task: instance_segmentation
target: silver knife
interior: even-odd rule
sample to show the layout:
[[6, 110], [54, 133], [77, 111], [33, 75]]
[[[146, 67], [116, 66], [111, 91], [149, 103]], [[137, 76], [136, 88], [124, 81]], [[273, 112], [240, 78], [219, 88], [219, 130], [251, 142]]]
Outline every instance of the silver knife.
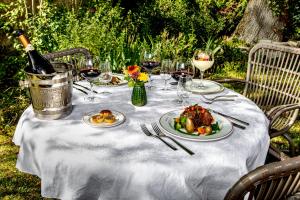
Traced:
[[219, 112], [212, 109], [209, 109], [215, 113], [228, 118], [232, 120], [230, 121], [234, 120], [241, 123], [242, 124], [247, 126], [250, 125], [249, 123], [241, 120], [233, 117]]

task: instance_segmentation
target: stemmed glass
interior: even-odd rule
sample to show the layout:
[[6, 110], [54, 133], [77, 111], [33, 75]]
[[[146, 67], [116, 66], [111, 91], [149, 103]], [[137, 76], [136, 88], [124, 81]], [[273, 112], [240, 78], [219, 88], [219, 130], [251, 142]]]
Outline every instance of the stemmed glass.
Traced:
[[99, 68], [99, 63], [97, 58], [96, 57], [93, 61], [93, 63], [81, 63], [81, 68], [79, 72], [80, 76], [81, 76], [89, 82], [90, 86], [90, 90], [88, 95], [85, 99], [90, 102], [94, 102], [95, 101], [95, 97], [93, 91], [93, 81], [97, 79], [100, 76], [101, 72]]
[[194, 54], [192, 60], [192, 62], [193, 66], [194, 66], [200, 70], [200, 83], [197, 87], [204, 89], [203, 88], [205, 87], [203, 83], [203, 78], [205, 70], [206, 70], [212, 67], [214, 62], [214, 57], [212, 51], [206, 51], [198, 49], [197, 49]]
[[[112, 77], [112, 72], [109, 61], [107, 60], [100, 60], [100, 65], [101, 75], [99, 76], [99, 80], [101, 83], [108, 84], [110, 81], [111, 83]], [[99, 93], [106, 95], [111, 94], [111, 93], [107, 91], [104, 91]]]
[[152, 76], [152, 70], [156, 67], [160, 65], [160, 62], [156, 61], [155, 60], [155, 55], [153, 53], [145, 51], [142, 63], [142, 67], [146, 69], [149, 75], [149, 85], [147, 87], [150, 89], [154, 88], [153, 87], [152, 83], [152, 79], [151, 74]]
[[[177, 81], [178, 81], [180, 76], [183, 75], [190, 75], [192, 77], [194, 76], [195, 70], [193, 66], [193, 64], [192, 66], [190, 60], [184, 60], [180, 59], [175, 62], [175, 72], [174, 70], [172, 74], [172, 78], [173, 78]], [[171, 83], [174, 85], [176, 84]]]
[[189, 89], [189, 87], [191, 84], [192, 80], [192, 76], [183, 74], [179, 76], [179, 79], [177, 87], [177, 95], [179, 99], [178, 103], [182, 103], [183, 106], [187, 106], [189, 103], [188, 99], [189, 99], [191, 92]]
[[164, 86], [163, 90], [168, 90], [167, 85], [167, 81], [171, 79], [171, 75], [174, 71], [174, 69], [173, 62], [169, 59], [165, 59], [163, 60], [162, 60], [161, 64], [160, 75], [161, 77], [164, 81]]

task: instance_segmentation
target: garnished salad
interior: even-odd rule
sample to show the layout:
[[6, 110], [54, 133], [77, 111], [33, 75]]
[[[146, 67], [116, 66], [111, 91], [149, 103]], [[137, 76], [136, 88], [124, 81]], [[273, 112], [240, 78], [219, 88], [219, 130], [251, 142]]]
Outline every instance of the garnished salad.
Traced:
[[218, 122], [215, 121], [210, 112], [206, 109], [196, 104], [195, 105], [187, 107], [180, 115], [178, 118], [174, 118], [174, 126], [175, 130], [176, 130], [183, 133], [191, 135], [211, 135], [217, 133], [220, 129]]

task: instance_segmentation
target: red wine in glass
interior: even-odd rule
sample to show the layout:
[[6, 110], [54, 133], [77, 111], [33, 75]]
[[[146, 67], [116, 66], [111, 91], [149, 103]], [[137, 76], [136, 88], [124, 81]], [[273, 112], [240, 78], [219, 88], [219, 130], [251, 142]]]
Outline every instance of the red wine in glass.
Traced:
[[147, 86], [150, 90], [153, 87], [152, 82], [151, 73], [152, 75], [152, 69], [154, 69], [154, 68], [159, 66], [160, 64], [160, 62], [154, 61], [143, 61], [142, 63], [142, 67], [148, 71], [149, 75], [150, 84]]
[[81, 76], [89, 81], [93, 80], [97, 78], [98, 78], [101, 73], [100, 70], [99, 70], [95, 68], [85, 68], [87, 69], [82, 69], [80, 70], [80, 74]]
[[179, 77], [182, 76], [184, 77], [189, 75], [192, 76], [193, 76], [193, 73], [192, 72], [184, 71], [176, 71], [171, 74], [172, 78], [173, 78], [177, 81], [179, 81]]
[[98, 69], [94, 68], [83, 68], [85, 69], [81, 69], [79, 73], [80, 73], [81, 76], [87, 80], [90, 84], [90, 90], [89, 94], [86, 99], [86, 100], [90, 102], [94, 102], [96, 98], [95, 97], [93, 93], [93, 83], [92, 81], [99, 77], [101, 73], [102, 72]]
[[156, 67], [158, 67], [160, 64], [160, 62], [154, 61], [144, 61], [143, 63], [142, 61], [142, 66], [148, 70], [150, 70], [150, 71]]

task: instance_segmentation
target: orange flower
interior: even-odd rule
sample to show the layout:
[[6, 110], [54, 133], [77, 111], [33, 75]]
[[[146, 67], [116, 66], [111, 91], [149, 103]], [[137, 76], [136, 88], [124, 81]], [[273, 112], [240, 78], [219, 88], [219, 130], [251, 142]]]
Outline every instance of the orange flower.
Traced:
[[128, 74], [132, 75], [133, 74], [138, 72], [139, 68], [137, 65], [131, 65], [133, 66], [128, 66], [127, 71], [128, 69]]

